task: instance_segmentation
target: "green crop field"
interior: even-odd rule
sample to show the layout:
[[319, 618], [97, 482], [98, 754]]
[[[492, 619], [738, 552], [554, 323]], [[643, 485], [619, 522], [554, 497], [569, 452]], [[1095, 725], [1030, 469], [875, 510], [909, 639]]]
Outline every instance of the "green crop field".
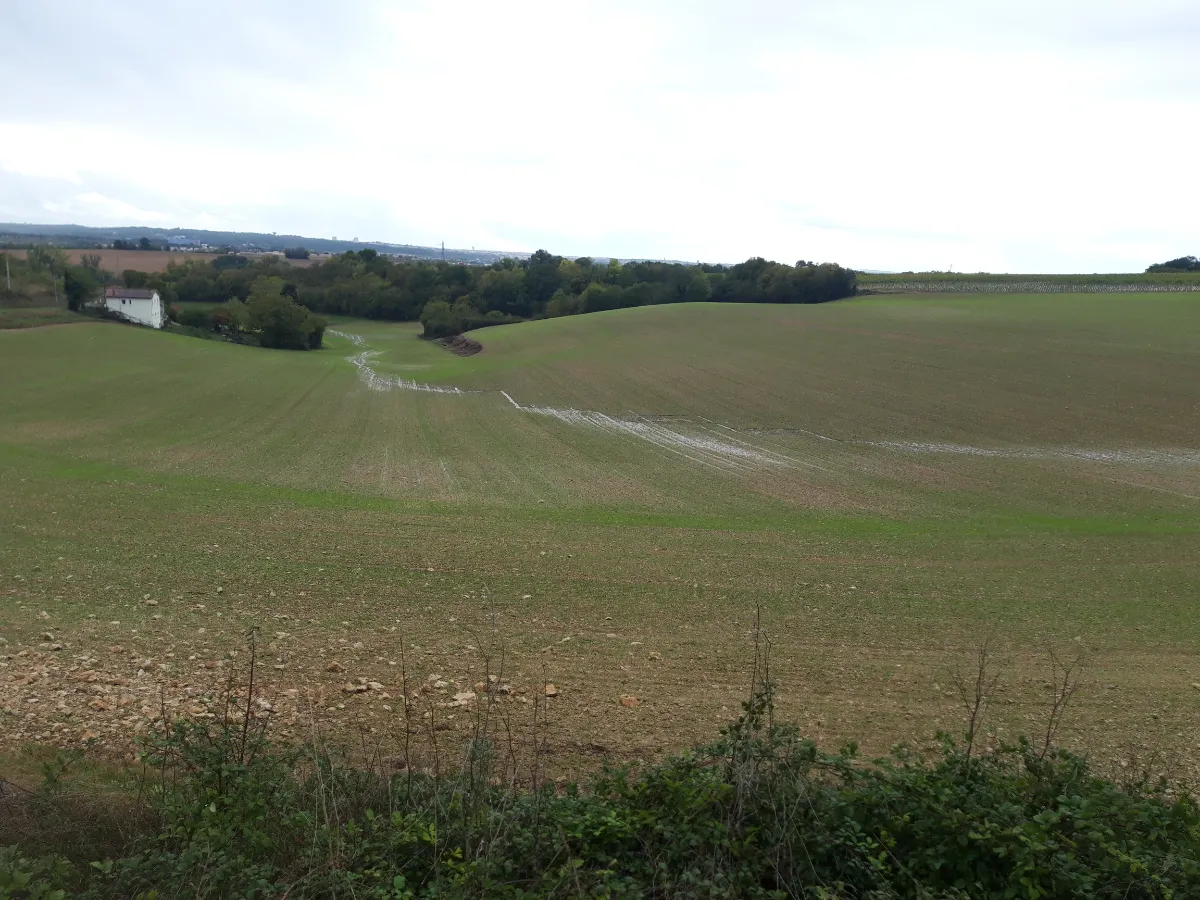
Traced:
[[[897, 740], [921, 743], [963, 719], [948, 671], [988, 638], [1005, 672], [992, 720], [1006, 735], [1043, 727], [1051, 654], [1083, 661], [1084, 683], [1063, 733], [1110, 763], [1155, 752], [1197, 759], [1200, 699], [1200, 301], [1189, 293], [879, 296], [816, 306], [663, 305], [476, 331], [485, 351], [464, 359], [417, 338], [418, 325], [340, 320], [320, 353], [270, 351], [103, 323], [0, 332], [0, 657], [0, 742], [97, 743], [117, 754], [162, 711], [208, 716], [251, 626], [261, 629], [266, 689], [279, 730], [299, 737], [318, 725], [388, 735], [405, 671], [412, 686], [438, 674], [429, 696], [448, 698], [479, 679], [486, 648], [500, 645], [514, 711], [552, 682], [551, 746], [567, 765], [597, 753], [637, 759], [711, 737], [745, 696], [756, 608], [769, 632], [782, 712], [824, 742], [856, 737], [876, 751]], [[469, 711], [447, 702], [436, 710], [448, 732], [467, 728]], [[342, 687], [362, 678], [378, 686], [352, 694]]]
[[1176, 271], [1120, 274], [1059, 274], [1049, 275], [935, 272], [875, 273], [860, 273], [857, 281], [861, 291], [873, 293], [945, 292], [956, 293], [1105, 293], [1138, 292], [1200, 292], [1200, 273]]

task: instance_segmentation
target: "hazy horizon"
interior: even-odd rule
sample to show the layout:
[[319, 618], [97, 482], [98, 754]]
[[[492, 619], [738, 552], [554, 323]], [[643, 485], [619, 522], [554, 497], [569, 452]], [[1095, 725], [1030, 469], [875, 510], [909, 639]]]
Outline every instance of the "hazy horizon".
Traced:
[[52, 4], [15, 0], [0, 34], [0, 76], [23, 86], [0, 109], [0, 220], [48, 224], [205, 228], [488, 250], [731, 262], [751, 257], [828, 260], [867, 269], [1017, 272], [1140, 271], [1152, 262], [1200, 251], [1193, 145], [1200, 136], [1200, 71], [1193, 62], [1200, 10], [1177, 0], [1148, 0], [1135, 9], [1119, 2], [915, 2], [899, 7], [876, 0], [830, 3], [684, 3], [480, 4], [367, 3], [333, 17], [318, 3], [208, 4], [204, 11], [136, 2], [113, 7], [80, 0]]

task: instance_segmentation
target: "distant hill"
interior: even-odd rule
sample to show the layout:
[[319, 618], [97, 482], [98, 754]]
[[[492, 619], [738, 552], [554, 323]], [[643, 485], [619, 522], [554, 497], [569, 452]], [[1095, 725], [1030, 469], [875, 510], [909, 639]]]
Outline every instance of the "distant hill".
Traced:
[[[0, 247], [25, 247], [32, 243], [52, 243], [68, 249], [90, 249], [110, 246], [116, 241], [135, 243], [146, 237], [156, 249], [187, 250], [210, 249], [217, 253], [223, 249], [249, 253], [304, 248], [311, 252], [336, 254], [370, 248], [382, 254], [417, 259], [439, 259], [476, 265], [488, 265], [502, 258], [527, 259], [532, 253], [524, 251], [502, 251], [436, 247], [373, 241], [342, 240], [271, 233], [219, 231], [178, 227], [170, 229], [138, 226], [96, 227], [67, 224], [0, 223]], [[614, 259], [621, 263], [655, 262], [694, 265], [698, 261], [647, 257], [613, 257], [592, 254], [591, 259], [602, 266]], [[874, 274], [891, 274], [878, 270], [857, 270]], [[729, 266], [733, 263], [714, 263]]]
[[433, 247], [382, 242], [314, 238], [295, 235], [224, 231], [184, 228], [161, 228], [130, 226], [105, 228], [66, 224], [42, 224], [0, 223], [0, 246], [47, 242], [70, 248], [88, 248], [100, 245], [109, 245], [118, 240], [135, 242], [144, 237], [157, 247], [197, 248], [204, 246], [244, 252], [265, 251], [279, 251], [299, 247], [318, 253], [341, 253], [369, 248], [385, 254], [421, 259], [445, 259], [449, 261], [478, 264], [487, 264], [505, 257], [524, 259], [529, 253]]

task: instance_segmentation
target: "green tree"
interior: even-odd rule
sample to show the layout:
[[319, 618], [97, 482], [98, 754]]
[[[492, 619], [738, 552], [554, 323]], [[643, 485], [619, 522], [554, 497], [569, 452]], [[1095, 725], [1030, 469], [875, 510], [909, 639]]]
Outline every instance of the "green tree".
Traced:
[[231, 297], [228, 301], [213, 311], [212, 318], [212, 325], [214, 329], [231, 338], [236, 338], [249, 330], [249, 314], [246, 304], [236, 297]]
[[250, 261], [245, 257], [237, 254], [227, 253], [218, 256], [211, 261], [211, 268], [218, 270], [223, 270], [245, 268], [249, 265]]
[[[609, 261], [602, 265], [585, 256], [571, 261], [541, 250], [522, 262], [508, 257], [484, 268], [441, 261], [398, 259], [366, 249], [341, 253], [308, 267], [290, 267], [279, 257], [251, 258], [227, 252], [210, 263], [194, 260], [170, 265], [164, 273], [126, 273], [126, 286], [158, 288], [164, 300], [218, 304], [230, 297], [247, 298], [255, 281], [264, 276], [285, 278], [283, 294], [313, 312], [391, 320], [432, 322], [431, 329], [439, 335], [533, 317], [677, 302], [742, 302], [815, 303], [852, 295], [855, 289], [854, 272], [829, 264], [817, 266], [800, 259], [796, 267], [756, 258], [735, 266]], [[444, 300], [449, 311], [429, 304]], [[613, 290], [591, 289], [595, 283]], [[457, 305], [466, 296], [470, 307]]]
[[246, 303], [248, 327], [258, 334], [260, 344], [265, 347], [280, 349], [314, 349], [320, 347], [326, 323], [284, 294], [285, 283], [281, 277], [263, 276], [255, 280]]
[[537, 250], [526, 263], [525, 286], [531, 312], [536, 313], [543, 311], [553, 295], [563, 284], [563, 274], [560, 269], [560, 264], [564, 261], [562, 257], [553, 255], [544, 250]]
[[525, 282], [525, 271], [519, 268], [505, 267], [487, 270], [480, 276], [477, 291], [481, 307], [485, 310], [495, 310], [509, 315], [528, 316], [532, 314], [532, 306]]
[[1200, 271], [1200, 259], [1194, 256], [1185, 256], [1147, 267], [1146, 273], [1171, 272], [1187, 272]]
[[585, 311], [585, 301], [580, 294], [569, 293], [561, 289], [556, 292], [547, 305], [546, 314], [550, 317], [556, 317], [581, 313]]
[[570, 293], [578, 294], [585, 288], [590, 279], [591, 264], [588, 259], [588, 266], [584, 267], [578, 260], [573, 261], [565, 259], [558, 264], [558, 282], [560, 290], [565, 290]]
[[64, 292], [66, 296], [68, 308], [73, 311], [81, 311], [97, 294], [99, 285], [91, 269], [84, 266], [68, 266], [64, 271]]
[[39, 271], [48, 271], [56, 275], [64, 271], [68, 263], [67, 254], [62, 248], [48, 245], [35, 245], [27, 251], [27, 260], [32, 270]]
[[214, 328], [215, 311], [211, 315], [205, 308], [189, 305], [179, 310], [178, 314], [173, 317], [180, 325], [185, 327], [206, 329]]
[[583, 312], [592, 312], [619, 309], [626, 305], [625, 298], [625, 290], [617, 285], [592, 282], [579, 297]]
[[423, 336], [430, 339], [446, 337], [460, 333], [462, 329], [461, 319], [456, 316], [450, 304], [444, 300], [435, 300], [427, 303], [421, 313], [420, 320], [423, 326]]
[[27, 252], [27, 262], [32, 271], [45, 271], [49, 273], [51, 280], [55, 306], [59, 304], [58, 291], [58, 281], [61, 274], [66, 270], [68, 263], [67, 254], [62, 248], [46, 245], [35, 245]]

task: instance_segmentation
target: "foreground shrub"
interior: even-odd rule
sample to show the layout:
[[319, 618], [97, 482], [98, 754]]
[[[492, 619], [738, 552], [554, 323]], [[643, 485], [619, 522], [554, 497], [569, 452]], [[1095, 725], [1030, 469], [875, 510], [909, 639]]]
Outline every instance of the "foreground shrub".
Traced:
[[[853, 745], [831, 755], [773, 719], [770, 687], [759, 690], [717, 743], [643, 771], [606, 770], [582, 786], [527, 783], [521, 788], [498, 778], [494, 744], [485, 737], [469, 743], [461, 770], [450, 776], [416, 770], [370, 771], [343, 764], [312, 748], [273, 748], [248, 712], [216, 725], [179, 722], [145, 746], [154, 821], [113, 860], [76, 860], [75, 876], [86, 897], [371, 897], [406, 898], [529, 897], [1179, 898], [1200, 896], [1200, 814], [1189, 796], [1170, 796], [1162, 783], [1123, 787], [1092, 773], [1083, 757], [1022, 742], [980, 755], [947, 739], [933, 758], [897, 751], [882, 760], [860, 761]], [[0, 853], [0, 897], [47, 897], [69, 882], [60, 859], [30, 859], [13, 847]]]
[[190, 328], [203, 329], [212, 329], [212, 315], [209, 310], [192, 306], [172, 308], [179, 311], [172, 313], [172, 317], [179, 325]]
[[66, 886], [71, 880], [71, 867], [67, 860], [57, 856], [50, 855], [34, 858], [26, 857], [17, 846], [0, 847], [0, 900], [60, 900], [67, 896]]

